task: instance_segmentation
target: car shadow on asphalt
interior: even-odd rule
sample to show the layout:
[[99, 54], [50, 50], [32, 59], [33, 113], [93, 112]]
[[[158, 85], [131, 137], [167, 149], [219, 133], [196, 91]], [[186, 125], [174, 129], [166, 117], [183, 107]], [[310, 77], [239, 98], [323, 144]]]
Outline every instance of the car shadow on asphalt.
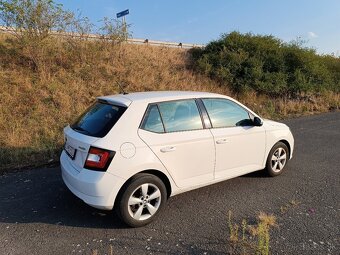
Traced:
[[76, 227], [99, 228], [108, 228], [112, 229], [119, 228], [128, 228], [118, 218], [114, 211], [103, 211], [90, 207], [70, 192], [65, 185], [62, 180], [59, 167], [55, 168], [49, 168], [6, 174], [0, 177], [0, 222], [9, 223], [43, 223]]
[[[62, 181], [61, 175], [59, 167], [54, 167], [6, 174], [0, 177], [0, 222], [9, 223], [43, 223], [55, 225], [67, 226], [85, 228], [108, 229], [124, 229], [129, 227], [122, 223], [114, 211], [105, 211], [96, 209], [88, 205], [71, 193]], [[226, 185], [230, 186], [231, 194], [233, 189], [238, 186], [237, 183], [245, 183], [247, 178], [267, 178], [263, 171], [257, 171], [229, 181], [226, 183], [218, 183], [207, 188], [203, 188], [185, 193], [174, 200], [182, 199], [181, 203], [186, 204], [197, 196], [212, 192], [218, 195], [220, 188]], [[221, 194], [222, 197], [215, 197], [214, 203], [226, 195]], [[174, 206], [169, 200], [168, 207]], [[190, 208], [190, 203], [186, 206]], [[169, 214], [167, 218], [172, 218]], [[203, 199], [209, 199], [208, 197]]]
[[258, 170], [260, 171], [252, 172], [250, 173], [239, 177], [248, 178], [269, 178], [271, 177], [267, 175], [264, 170]]

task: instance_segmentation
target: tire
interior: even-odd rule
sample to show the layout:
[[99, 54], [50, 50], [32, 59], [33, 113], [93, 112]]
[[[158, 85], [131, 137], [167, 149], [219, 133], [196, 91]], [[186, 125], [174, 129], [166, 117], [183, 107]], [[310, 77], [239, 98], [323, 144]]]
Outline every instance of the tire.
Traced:
[[165, 205], [167, 200], [167, 191], [165, 186], [161, 179], [151, 174], [141, 173], [143, 174], [138, 174], [133, 177], [125, 184], [117, 198], [117, 202], [115, 208], [117, 214], [125, 224], [131, 227], [139, 227], [147, 225], [157, 217]]
[[267, 158], [265, 171], [269, 176], [274, 177], [280, 175], [284, 170], [287, 163], [288, 162], [290, 153], [288, 148], [284, 143], [280, 142], [277, 142], [273, 147], [269, 153]]

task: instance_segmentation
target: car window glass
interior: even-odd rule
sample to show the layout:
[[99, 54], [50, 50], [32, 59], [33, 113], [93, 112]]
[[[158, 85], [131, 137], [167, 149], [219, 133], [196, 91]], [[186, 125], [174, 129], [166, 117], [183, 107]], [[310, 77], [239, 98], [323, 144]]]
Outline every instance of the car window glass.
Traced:
[[159, 107], [165, 128], [165, 132], [169, 132], [183, 131], [203, 129], [201, 118], [195, 100], [183, 100], [179, 101], [174, 101], [159, 103]]
[[72, 129], [76, 131], [84, 134], [89, 136], [98, 137], [104, 137], [111, 129], [120, 118], [123, 114], [127, 108], [122, 106], [114, 105], [102, 102], [96, 102], [83, 113], [71, 126]]
[[248, 126], [252, 124], [252, 121], [250, 120], [248, 112], [243, 108], [237, 104], [229, 100], [225, 99], [204, 99], [202, 100], [207, 111], [213, 127], [215, 128], [222, 127], [244, 126]]
[[160, 115], [157, 105], [150, 105], [148, 109], [145, 116], [144, 120], [141, 126], [142, 129], [153, 132], [159, 133], [163, 133], [164, 131], [164, 129]]

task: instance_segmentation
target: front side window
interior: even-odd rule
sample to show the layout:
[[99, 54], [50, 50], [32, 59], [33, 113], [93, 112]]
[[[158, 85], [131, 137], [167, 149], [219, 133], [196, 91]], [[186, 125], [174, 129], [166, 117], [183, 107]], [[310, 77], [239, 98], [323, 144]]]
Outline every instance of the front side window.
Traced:
[[195, 100], [181, 100], [177, 101], [172, 101], [159, 103], [159, 108], [164, 125], [165, 131], [168, 132], [184, 131], [195, 130], [203, 129], [203, 126], [198, 108], [196, 104]]
[[243, 108], [237, 104], [231, 101], [226, 99], [221, 99], [211, 98], [209, 99], [202, 99], [202, 100], [207, 111], [212, 124], [213, 128], [226, 127], [243, 126], [247, 126], [252, 125], [252, 122], [247, 111]]
[[141, 126], [142, 129], [153, 132], [158, 133], [164, 133], [164, 129], [160, 115], [157, 105], [150, 105], [148, 108], [144, 118], [144, 120]]
[[122, 106], [114, 105], [104, 102], [97, 101], [82, 114], [71, 126], [72, 129], [78, 132], [89, 136], [100, 137], [104, 137], [111, 129], [123, 114], [127, 108]]

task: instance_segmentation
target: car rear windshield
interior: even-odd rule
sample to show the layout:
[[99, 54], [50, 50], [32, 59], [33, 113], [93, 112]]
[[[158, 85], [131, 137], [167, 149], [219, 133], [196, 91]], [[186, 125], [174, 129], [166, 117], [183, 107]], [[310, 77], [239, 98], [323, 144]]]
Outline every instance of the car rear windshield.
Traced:
[[115, 105], [116, 104], [110, 104], [106, 102], [97, 101], [82, 114], [71, 126], [72, 129], [78, 132], [89, 136], [98, 137], [103, 137], [107, 134], [120, 118], [123, 114], [127, 108], [127, 107]]

